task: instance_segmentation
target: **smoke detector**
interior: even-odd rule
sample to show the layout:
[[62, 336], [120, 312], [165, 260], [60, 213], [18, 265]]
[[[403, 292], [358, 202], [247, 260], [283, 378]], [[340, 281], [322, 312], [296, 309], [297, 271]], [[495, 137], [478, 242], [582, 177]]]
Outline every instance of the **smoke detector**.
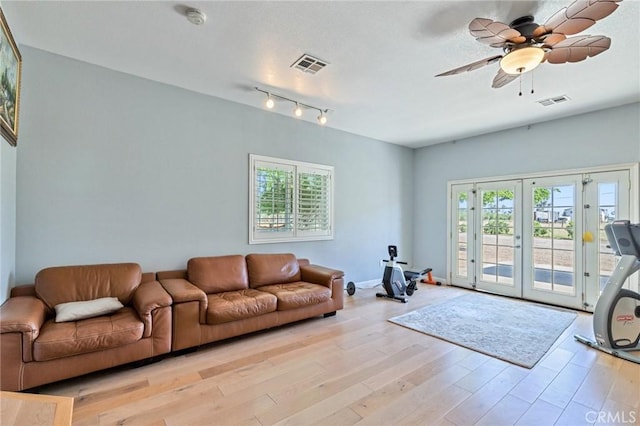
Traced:
[[197, 9], [191, 8], [190, 8], [186, 10], [186, 16], [189, 22], [190, 22], [195, 25], [203, 25], [206, 21], [207, 17], [204, 13]]

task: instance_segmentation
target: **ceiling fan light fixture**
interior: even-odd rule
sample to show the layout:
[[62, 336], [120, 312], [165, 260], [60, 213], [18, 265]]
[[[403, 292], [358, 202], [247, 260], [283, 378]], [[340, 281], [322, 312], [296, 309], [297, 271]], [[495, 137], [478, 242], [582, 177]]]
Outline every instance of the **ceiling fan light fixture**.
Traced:
[[513, 50], [503, 57], [500, 62], [500, 66], [503, 71], [508, 74], [517, 75], [531, 71], [537, 67], [544, 59], [545, 52], [542, 48], [533, 46], [526, 47]]

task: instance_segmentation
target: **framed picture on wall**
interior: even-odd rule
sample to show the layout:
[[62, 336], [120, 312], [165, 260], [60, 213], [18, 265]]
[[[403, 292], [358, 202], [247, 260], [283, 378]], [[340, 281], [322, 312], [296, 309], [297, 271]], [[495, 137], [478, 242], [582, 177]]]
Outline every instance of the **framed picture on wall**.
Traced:
[[18, 134], [18, 122], [20, 98], [20, 90], [22, 59], [12, 35], [3, 12], [0, 7], [0, 24], [1, 28], [0, 37], [0, 130], [3, 135], [11, 145], [16, 146]]

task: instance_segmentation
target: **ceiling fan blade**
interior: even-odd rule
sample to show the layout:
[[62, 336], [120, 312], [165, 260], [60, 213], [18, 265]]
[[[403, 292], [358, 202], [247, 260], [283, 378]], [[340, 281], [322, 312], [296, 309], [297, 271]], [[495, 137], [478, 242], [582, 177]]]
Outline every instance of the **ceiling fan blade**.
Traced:
[[489, 57], [466, 65], [456, 68], [440, 74], [436, 75], [436, 77], [453, 75], [474, 70], [482, 67], [496, 62], [500, 60], [504, 56], [500, 55]]
[[484, 18], [474, 18], [469, 25], [469, 30], [472, 36], [476, 37], [476, 40], [494, 47], [502, 47], [505, 43], [510, 42], [516, 44], [524, 43], [526, 39], [520, 32], [503, 23]]
[[502, 69], [499, 69], [496, 75], [493, 80], [492, 84], [492, 88], [500, 88], [506, 85], [519, 77], [519, 75], [509, 74], [505, 73]]
[[540, 38], [539, 40], [542, 40], [545, 46], [553, 46], [560, 42], [568, 38], [564, 34], [556, 33], [552, 33], [547, 35]]
[[598, 35], [596, 36], [581, 36], [571, 37], [556, 44], [546, 55], [546, 60], [550, 63], [556, 64], [570, 62], [578, 62], [590, 57], [595, 56], [605, 51], [610, 47], [611, 39], [607, 37]]
[[597, 21], [604, 18], [617, 9], [619, 0], [576, 0], [568, 6], [558, 11], [545, 22], [543, 26], [547, 31], [569, 35], [576, 34], [590, 27]]

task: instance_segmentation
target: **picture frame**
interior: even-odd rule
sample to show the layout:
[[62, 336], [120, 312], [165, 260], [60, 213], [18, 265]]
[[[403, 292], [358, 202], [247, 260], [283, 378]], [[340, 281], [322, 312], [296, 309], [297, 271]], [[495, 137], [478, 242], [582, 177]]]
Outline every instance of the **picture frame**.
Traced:
[[1, 28], [0, 35], [0, 132], [12, 146], [17, 146], [19, 117], [19, 113], [21, 82], [22, 58], [8, 25], [2, 8], [0, 8], [0, 24]]

